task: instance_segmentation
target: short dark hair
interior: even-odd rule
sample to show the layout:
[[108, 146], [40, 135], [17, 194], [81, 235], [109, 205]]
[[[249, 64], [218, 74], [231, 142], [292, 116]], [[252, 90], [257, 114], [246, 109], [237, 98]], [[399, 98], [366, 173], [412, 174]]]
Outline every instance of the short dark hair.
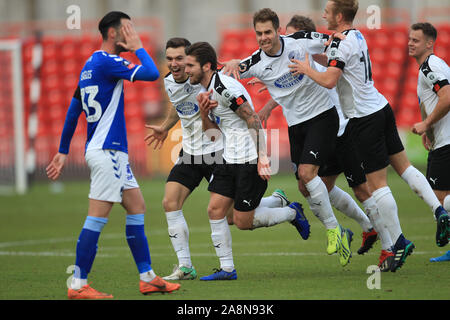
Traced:
[[292, 27], [299, 31], [301, 30], [313, 32], [316, 31], [316, 27], [313, 21], [309, 17], [298, 15], [294, 15], [291, 19], [286, 26], [286, 28], [288, 27]]
[[118, 11], [111, 11], [104, 16], [99, 23], [98, 28], [102, 36], [103, 40], [106, 40], [107, 38], [108, 31], [110, 27], [117, 28], [121, 23], [121, 19], [126, 19], [131, 20], [131, 19], [126, 13]]
[[213, 47], [209, 43], [205, 42], [197, 42], [185, 48], [185, 52], [187, 56], [188, 55], [195, 57], [198, 62], [199, 62], [201, 67], [207, 63], [211, 63], [211, 69], [216, 71], [217, 67], [217, 56], [215, 51]]
[[190, 41], [184, 38], [176, 37], [169, 39], [166, 44], [166, 49], [171, 48], [175, 48], [184, 47], [186, 48], [191, 45]]
[[422, 30], [423, 33], [426, 37], [431, 38], [435, 41], [436, 41], [437, 37], [437, 31], [433, 25], [427, 22], [422, 22], [424, 23], [416, 23], [411, 26], [411, 30], [417, 31], [418, 30]]
[[358, 10], [359, 6], [358, 0], [331, 0], [334, 4], [333, 8], [333, 12], [335, 15], [339, 13], [341, 13], [345, 22], [353, 22], [354, 19]]
[[279, 28], [280, 24], [278, 15], [274, 11], [269, 8], [263, 8], [255, 13], [253, 17], [253, 25], [255, 28], [256, 24], [256, 23], [260, 22], [265, 23], [263, 22], [271, 21], [274, 28], [276, 30]]

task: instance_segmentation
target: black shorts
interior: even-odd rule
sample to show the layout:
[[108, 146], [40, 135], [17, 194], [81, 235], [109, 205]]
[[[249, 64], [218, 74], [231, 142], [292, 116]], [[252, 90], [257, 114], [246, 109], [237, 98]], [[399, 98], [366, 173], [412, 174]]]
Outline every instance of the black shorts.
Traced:
[[199, 185], [204, 177], [209, 182], [210, 179], [216, 165], [212, 160], [218, 157], [222, 160], [222, 151], [200, 156], [193, 156], [185, 153], [181, 149], [177, 162], [171, 170], [167, 179], [167, 182], [177, 182], [188, 188], [191, 192]]
[[339, 119], [335, 106], [331, 109], [326, 111], [311, 119], [288, 128], [290, 147], [291, 160], [296, 177], [298, 180], [298, 166], [301, 164], [311, 164], [320, 166], [326, 163], [335, 149], [337, 134], [339, 126]]
[[338, 175], [344, 171], [349, 187], [353, 188], [361, 184], [366, 182], [366, 178], [365, 173], [361, 165], [362, 162], [354, 142], [351, 130], [347, 126], [344, 132], [339, 138], [337, 136], [335, 152], [330, 157], [326, 164], [325, 164], [320, 167], [318, 175], [321, 177], [334, 176]]
[[447, 145], [429, 152], [428, 157], [427, 169], [426, 176], [433, 190], [447, 191], [450, 190], [450, 145]]
[[267, 181], [262, 179], [258, 174], [257, 169], [257, 164], [232, 164], [226, 163], [221, 165], [216, 165], [213, 175], [208, 188], [209, 191], [225, 196], [234, 200], [234, 207], [236, 210], [245, 212], [254, 210], [259, 204], [267, 189]]
[[374, 113], [364, 117], [350, 119], [348, 125], [352, 132], [355, 143], [363, 164], [363, 167], [366, 174], [385, 168], [389, 165], [389, 156], [393, 155], [404, 150], [404, 148], [398, 133], [395, 118], [392, 109], [388, 103], [384, 108]]

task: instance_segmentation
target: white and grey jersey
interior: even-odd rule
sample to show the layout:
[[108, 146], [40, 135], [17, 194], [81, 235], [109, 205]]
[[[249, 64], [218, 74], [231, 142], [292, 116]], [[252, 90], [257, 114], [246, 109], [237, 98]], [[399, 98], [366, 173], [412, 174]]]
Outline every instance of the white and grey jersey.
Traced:
[[202, 121], [200, 115], [198, 103], [196, 99], [197, 95], [201, 92], [202, 88], [200, 84], [196, 85], [190, 84], [189, 77], [185, 82], [179, 83], [174, 80], [173, 76], [169, 73], [164, 79], [164, 86], [171, 103], [176, 110], [181, 121], [182, 133], [182, 143], [183, 151], [192, 155], [199, 155], [212, 153], [223, 149], [222, 139], [218, 139], [215, 141], [211, 141], [204, 133], [202, 127]]
[[258, 156], [256, 147], [251, 135], [246, 121], [239, 117], [235, 112], [243, 103], [248, 102], [251, 107], [254, 108], [250, 96], [242, 84], [233, 78], [223, 74], [215, 72], [211, 79], [210, 83], [205, 90], [213, 89], [211, 99], [218, 102], [218, 106], [212, 110], [210, 116], [215, 121], [222, 132], [224, 137], [224, 150], [223, 157], [227, 163], [232, 163], [241, 164], [255, 160]]
[[326, 52], [328, 59], [328, 66], [340, 68], [343, 72], [337, 83], [336, 87], [339, 97], [341, 106], [344, 113], [348, 118], [357, 118], [366, 116], [380, 110], [389, 103], [384, 96], [378, 92], [374, 85], [372, 77], [371, 64], [369, 53], [366, 41], [360, 31], [355, 29], [343, 31], [343, 33], [346, 37], [343, 41], [335, 37], [330, 45], [326, 48]]
[[[328, 92], [330, 96], [330, 98], [332, 102], [335, 106], [339, 117], [339, 128], [337, 136], [338, 137], [342, 136], [344, 133], [347, 125], [349, 121], [349, 119], [345, 117], [345, 116], [340, 105], [339, 97], [337, 93], [336, 88], [331, 88], [333, 89], [328, 89]], [[327, 68], [317, 63], [315, 63], [316, 69], [320, 72], [325, 72]]]
[[[267, 55], [260, 49], [256, 51], [249, 57], [241, 61], [240, 66], [240, 73], [242, 78], [256, 77], [264, 83], [273, 99], [282, 107], [288, 126], [292, 126], [306, 121], [332, 108], [333, 104], [329, 96], [327, 89], [319, 85], [310, 78], [303, 75], [293, 76], [288, 66], [292, 64], [291, 59], [304, 60], [307, 54], [316, 54], [323, 53], [328, 36], [324, 34], [313, 32], [300, 31], [287, 36], [280, 36], [281, 46], [280, 52], [274, 56]], [[310, 59], [311, 67], [316, 68], [315, 64], [311, 56]]]
[[[439, 99], [437, 92], [444, 86], [449, 85], [450, 77], [450, 68], [443, 59], [440, 58], [433, 54], [430, 54], [420, 67], [417, 88], [417, 93], [419, 100], [419, 104], [423, 119], [425, 119], [432, 113], [436, 106]], [[427, 131], [427, 135], [431, 142], [433, 150], [444, 146], [450, 144], [450, 112], [441, 119], [435, 123], [429, 131]]]

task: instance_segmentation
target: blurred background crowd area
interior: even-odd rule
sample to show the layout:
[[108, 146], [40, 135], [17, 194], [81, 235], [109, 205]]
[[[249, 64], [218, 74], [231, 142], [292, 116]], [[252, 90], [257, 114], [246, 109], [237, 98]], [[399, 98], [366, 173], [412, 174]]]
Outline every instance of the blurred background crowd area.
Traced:
[[[100, 47], [101, 39], [97, 26], [102, 16], [112, 10], [124, 11], [131, 16], [143, 42], [144, 46], [159, 66], [161, 78], [153, 83], [139, 82], [125, 84], [125, 113], [127, 124], [130, 157], [136, 176], [166, 175], [173, 165], [172, 160], [180, 148], [181, 134], [170, 135], [162, 149], [155, 151], [145, 145], [144, 138], [147, 133], [144, 123], [158, 124], [162, 122], [170, 105], [164, 90], [163, 79], [167, 71], [164, 58], [165, 42], [171, 37], [185, 37], [192, 42], [208, 40], [216, 49], [220, 61], [246, 57], [258, 48], [252, 26], [252, 14], [261, 8], [270, 7], [279, 14], [283, 29], [293, 14], [308, 15], [316, 24], [318, 31], [327, 33], [322, 16], [326, 0], [230, 0], [226, 1], [186, 0], [72, 0], [68, 1], [46, 0], [0, 0], [0, 40], [20, 39], [21, 44], [22, 90], [24, 110], [23, 117], [26, 150], [35, 150], [31, 166], [34, 179], [45, 178], [45, 168], [57, 150], [66, 112], [79, 78], [79, 74], [87, 58]], [[426, 163], [426, 152], [421, 145], [420, 139], [409, 134], [410, 126], [421, 119], [416, 92], [418, 69], [417, 63], [407, 55], [408, 28], [414, 22], [425, 21], [433, 23], [439, 32], [435, 53], [449, 63], [450, 57], [450, 0], [395, 0], [361, 0], [355, 24], [362, 32], [368, 43], [374, 83], [377, 89], [390, 101], [410, 157], [418, 165]], [[14, 162], [13, 93], [15, 89], [11, 79], [15, 70], [12, 66], [12, 54], [7, 51], [0, 51], [0, 64], [2, 68], [0, 79], [0, 167], [7, 168]], [[70, 150], [69, 161], [64, 178], [77, 178], [87, 172], [84, 157], [84, 147], [86, 136], [86, 120], [82, 114]], [[288, 144], [287, 126], [280, 107], [273, 111], [267, 125], [268, 130], [279, 129], [279, 141], [268, 141], [278, 147], [281, 170], [290, 170], [289, 148], [284, 147]], [[261, 109], [270, 97], [267, 91], [258, 94], [259, 86], [250, 86], [242, 79], [251, 96], [256, 110]], [[39, 93], [33, 92], [32, 81], [39, 81]], [[127, 53], [122, 56], [133, 62], [139, 62], [133, 55]], [[180, 129], [178, 124], [173, 130]]]

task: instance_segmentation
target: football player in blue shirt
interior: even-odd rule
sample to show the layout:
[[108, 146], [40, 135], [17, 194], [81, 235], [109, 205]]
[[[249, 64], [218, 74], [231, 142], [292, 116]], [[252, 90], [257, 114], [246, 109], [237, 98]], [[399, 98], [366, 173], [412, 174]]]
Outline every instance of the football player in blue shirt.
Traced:
[[[97, 299], [112, 298], [112, 295], [99, 292], [88, 285], [87, 278], [96, 255], [98, 239], [103, 228], [107, 222], [110, 211], [115, 202], [120, 203], [127, 212], [126, 223], [126, 238], [140, 274], [140, 291], [144, 294], [155, 292], [169, 292], [179, 289], [180, 285], [167, 282], [156, 275], [152, 269], [147, 239], [144, 230], [145, 201], [128, 162], [128, 150], [124, 111], [124, 95], [123, 86], [124, 80], [133, 81], [156, 81], [159, 75], [156, 65], [143, 47], [140, 39], [128, 15], [122, 12], [113, 11], [105, 15], [99, 23], [99, 27], [103, 40], [101, 49], [94, 52], [84, 65], [79, 78], [79, 83], [68, 109], [61, 138], [59, 150], [47, 168], [47, 175], [52, 180], [56, 180], [60, 175], [67, 157], [71, 140], [77, 125], [78, 118], [84, 110], [88, 125], [85, 157], [91, 173], [88, 216], [77, 241], [75, 270], [71, 286], [68, 290], [68, 299]], [[139, 58], [141, 65], [135, 65], [120, 57], [120, 52], [130, 51]]]

